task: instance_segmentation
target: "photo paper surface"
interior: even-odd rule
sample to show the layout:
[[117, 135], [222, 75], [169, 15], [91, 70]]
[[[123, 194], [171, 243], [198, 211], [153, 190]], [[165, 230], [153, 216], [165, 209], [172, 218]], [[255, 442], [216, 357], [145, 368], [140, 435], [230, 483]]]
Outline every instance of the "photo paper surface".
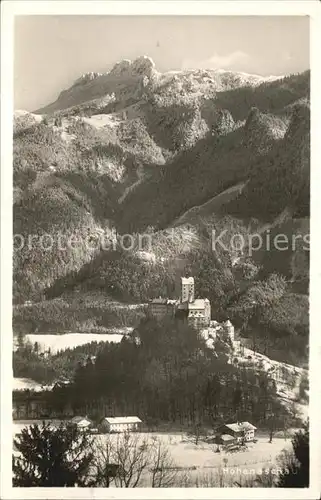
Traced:
[[317, 320], [320, 267], [318, 260], [318, 218], [317, 130], [319, 126], [317, 44], [320, 10], [314, 2], [263, 2], [251, 9], [243, 2], [126, 2], [4, 2], [2, 21], [2, 104], [2, 225], [1, 446], [2, 498], [261, 498], [315, 498], [320, 488], [318, 472], [320, 461], [318, 373], [320, 350]]

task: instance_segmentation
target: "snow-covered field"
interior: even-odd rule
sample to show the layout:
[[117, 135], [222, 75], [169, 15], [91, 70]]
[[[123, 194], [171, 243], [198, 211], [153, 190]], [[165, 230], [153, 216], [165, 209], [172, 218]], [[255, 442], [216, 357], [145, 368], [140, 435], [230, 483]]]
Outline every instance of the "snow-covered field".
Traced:
[[[201, 468], [219, 467], [223, 464], [222, 459], [227, 457], [229, 466], [249, 465], [256, 463], [259, 468], [264, 464], [273, 463], [276, 457], [280, 454], [282, 450], [291, 448], [291, 438], [275, 437], [270, 444], [268, 434], [260, 433], [257, 435], [258, 441], [249, 445], [247, 450], [231, 454], [223, 452], [219, 453], [215, 453], [216, 446], [200, 441], [196, 446], [183, 432], [169, 433], [159, 433], [155, 432], [151, 433], [145, 433], [139, 433], [139, 439], [145, 439], [150, 440], [156, 438], [169, 448], [174, 462], [177, 467], [186, 468], [194, 467]], [[41, 423], [40, 419], [31, 421], [13, 421], [13, 436], [21, 431], [25, 427], [34, 423]], [[108, 435], [101, 434], [93, 436], [96, 441], [102, 444], [109, 437], [116, 440], [118, 435], [114, 434]], [[53, 424], [59, 425], [59, 421], [52, 421]]]
[[173, 460], [177, 466], [188, 468], [193, 467], [202, 468], [221, 467], [223, 458], [228, 458], [228, 463], [229, 467], [242, 465], [245, 466], [256, 462], [258, 467], [272, 463], [277, 455], [286, 447], [289, 448], [292, 442], [288, 439], [280, 438], [273, 439], [272, 443], [269, 443], [268, 435], [259, 435], [257, 443], [250, 444], [247, 451], [230, 454], [223, 452], [219, 453], [215, 453], [216, 446], [201, 441], [197, 446], [193, 443], [182, 433], [171, 434], [155, 433], [147, 434], [148, 438], [156, 437], [163, 442], [169, 447]]
[[[263, 467], [272, 467], [276, 466], [277, 458], [284, 449], [290, 449], [292, 445], [289, 438], [285, 439], [284, 437], [273, 438], [272, 443], [269, 443], [269, 438], [267, 434], [259, 433], [257, 443], [250, 444], [246, 451], [231, 454], [223, 452], [219, 453], [215, 453], [215, 446], [204, 442], [201, 442], [197, 445], [188, 440], [184, 433], [140, 433], [139, 438], [148, 440], [157, 438], [160, 441], [168, 448], [173, 462], [173, 466], [177, 467], [180, 473], [188, 472], [189, 481], [196, 481], [197, 478], [215, 476], [223, 468], [226, 475], [231, 477], [227, 477], [225, 481], [235, 480], [237, 475], [240, 475], [240, 470], [247, 475], [252, 475], [259, 474]], [[31, 423], [26, 421], [18, 421], [13, 423], [13, 435], [21, 431], [22, 428]], [[93, 437], [101, 446], [107, 438], [107, 435], [98, 435]], [[111, 439], [117, 439], [117, 435], [110, 435]]]
[[27, 334], [25, 339], [32, 344], [38, 343], [39, 349], [40, 352], [44, 352], [50, 349], [51, 353], [55, 353], [60, 350], [64, 350], [68, 348], [72, 348], [92, 342], [111, 342], [118, 343], [122, 340], [123, 336], [131, 332], [133, 328], [127, 327], [122, 328], [115, 328], [114, 332], [106, 334], [92, 333], [77, 333], [55, 334]]
[[114, 127], [118, 125], [120, 121], [116, 119], [115, 116], [108, 114], [101, 114], [99, 115], [95, 115], [91, 117], [86, 117], [82, 118], [84, 122], [85, 122], [94, 127], [98, 129], [106, 127]]
[[41, 115], [32, 113], [25, 110], [15, 110], [14, 113], [14, 118], [16, 119], [21, 118], [25, 118], [23, 117], [29, 118], [29, 119], [39, 123], [43, 120], [43, 116]]
[[42, 386], [33, 380], [32, 379], [24, 378], [16, 378], [16, 376], [13, 380], [12, 390], [18, 391], [19, 390], [30, 390], [37, 391], [37, 392], [42, 390]]

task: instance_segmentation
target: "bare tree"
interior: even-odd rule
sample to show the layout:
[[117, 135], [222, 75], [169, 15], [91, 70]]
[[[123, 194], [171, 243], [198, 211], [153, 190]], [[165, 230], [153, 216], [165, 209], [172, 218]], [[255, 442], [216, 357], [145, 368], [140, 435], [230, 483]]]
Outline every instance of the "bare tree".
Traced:
[[103, 487], [109, 487], [112, 481], [116, 487], [132, 488], [144, 486], [157, 487], [169, 487], [173, 485], [176, 475], [176, 471], [167, 446], [161, 441], [156, 438], [149, 439], [137, 433], [126, 432], [118, 435], [108, 435], [96, 442], [95, 449], [95, 459], [94, 466], [95, 470], [96, 484]]
[[174, 469], [174, 463], [170, 454], [168, 447], [161, 441], [154, 437], [152, 445], [153, 451], [153, 467], [151, 470], [151, 487], [168, 487], [173, 486], [177, 476], [177, 470]]
[[126, 433], [117, 436], [113, 451], [113, 455], [117, 464], [120, 466], [115, 481], [116, 485], [122, 487], [137, 487], [142, 478], [143, 472], [147, 470], [149, 465], [149, 461], [148, 450], [149, 448], [147, 439], [139, 437], [139, 434]]
[[192, 440], [195, 445], [197, 446], [200, 440], [205, 439], [207, 434], [205, 430], [200, 422], [194, 422], [188, 433], [188, 437]]
[[283, 431], [285, 435], [287, 429], [289, 425], [289, 416], [287, 413], [286, 409], [282, 407], [277, 407], [273, 409], [269, 414], [267, 422], [269, 431], [269, 443], [272, 443], [273, 437], [276, 431]]
[[94, 462], [93, 465], [93, 474], [95, 478], [95, 482], [96, 486], [103, 487], [109, 487], [112, 481], [114, 481], [118, 471], [118, 464], [113, 463], [112, 451], [112, 447], [110, 439], [103, 441], [98, 438], [95, 442], [93, 449]]

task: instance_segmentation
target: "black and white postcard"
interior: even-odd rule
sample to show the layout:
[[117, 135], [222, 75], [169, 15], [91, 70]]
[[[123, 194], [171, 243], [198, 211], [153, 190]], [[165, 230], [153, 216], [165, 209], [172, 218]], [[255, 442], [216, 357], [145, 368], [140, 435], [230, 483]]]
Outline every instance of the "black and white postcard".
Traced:
[[2, 182], [1, 377], [1, 499], [105, 498], [318, 498], [320, 487], [320, 343], [318, 311], [321, 272], [318, 216], [320, 181], [318, 162], [320, 127], [318, 46], [321, 8], [320, 2], [28, 2], [6, 1], [2, 8], [1, 173]]

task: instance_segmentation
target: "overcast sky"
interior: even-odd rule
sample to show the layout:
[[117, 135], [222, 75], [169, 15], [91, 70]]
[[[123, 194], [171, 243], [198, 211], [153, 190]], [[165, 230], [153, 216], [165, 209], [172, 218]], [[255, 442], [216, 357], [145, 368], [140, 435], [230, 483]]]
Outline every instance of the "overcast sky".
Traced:
[[67, 88], [83, 73], [91, 71], [106, 72], [120, 59], [132, 59], [141, 55], [149, 55], [155, 62], [158, 71], [192, 68], [220, 68], [265, 75], [280, 75], [303, 71], [309, 68], [309, 17], [253, 16], [195, 17], [89, 16], [20, 16], [15, 19], [15, 70], [15, 109], [34, 110], [55, 100], [61, 90]]

